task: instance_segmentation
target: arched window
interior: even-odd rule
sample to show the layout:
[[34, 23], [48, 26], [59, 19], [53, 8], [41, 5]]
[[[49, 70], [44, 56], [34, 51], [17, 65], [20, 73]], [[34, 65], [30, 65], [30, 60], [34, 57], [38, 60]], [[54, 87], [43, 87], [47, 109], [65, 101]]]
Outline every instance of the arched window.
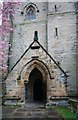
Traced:
[[34, 34], [34, 41], [38, 40], [38, 31], [35, 31]]
[[26, 19], [36, 19], [36, 12], [35, 8], [31, 5], [27, 7], [26, 12]]

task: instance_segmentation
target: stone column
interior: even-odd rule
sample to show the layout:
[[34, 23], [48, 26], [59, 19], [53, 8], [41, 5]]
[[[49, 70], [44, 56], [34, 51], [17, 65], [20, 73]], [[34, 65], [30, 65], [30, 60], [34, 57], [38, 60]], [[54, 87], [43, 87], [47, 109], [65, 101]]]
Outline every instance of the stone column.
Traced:
[[50, 102], [51, 92], [51, 82], [50, 82], [51, 80], [48, 75], [47, 80], [47, 102]]
[[24, 80], [24, 86], [25, 90], [24, 88], [25, 93], [24, 91], [25, 99], [25, 104], [27, 102], [28, 96], [28, 89], [27, 88], [28, 80]]

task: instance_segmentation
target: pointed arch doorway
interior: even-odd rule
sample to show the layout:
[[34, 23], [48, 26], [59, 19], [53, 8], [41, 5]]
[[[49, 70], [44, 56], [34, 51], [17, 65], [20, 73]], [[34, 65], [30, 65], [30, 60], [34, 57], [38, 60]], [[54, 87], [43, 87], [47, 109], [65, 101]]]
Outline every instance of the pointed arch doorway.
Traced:
[[27, 87], [27, 92], [28, 98], [27, 96], [27, 101], [32, 102], [32, 101], [37, 102], [44, 102], [45, 104], [46, 100], [46, 82], [44, 82], [42, 74], [43, 73], [39, 72], [41, 71], [36, 68], [34, 68], [30, 73], [29, 77], [29, 81]]

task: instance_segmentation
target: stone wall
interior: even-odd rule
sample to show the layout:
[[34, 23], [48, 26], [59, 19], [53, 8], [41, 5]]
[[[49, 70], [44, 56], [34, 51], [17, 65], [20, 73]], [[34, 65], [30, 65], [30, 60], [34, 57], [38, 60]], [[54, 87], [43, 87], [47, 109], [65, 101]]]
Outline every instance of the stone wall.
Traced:
[[[46, 83], [47, 88], [46, 89], [47, 99], [46, 97], [47, 101], [50, 101], [50, 98], [53, 96], [67, 96], [67, 93], [66, 88], [64, 82], [65, 82], [65, 78], [59, 78], [61, 73], [62, 74], [65, 74], [61, 72], [61, 71], [51, 59], [45, 52], [41, 47], [38, 49], [34, 50], [34, 54], [30, 54], [29, 58], [27, 58], [27, 54], [32, 53], [33, 53], [33, 50], [30, 48], [28, 52], [24, 55], [18, 63], [10, 73], [7, 78], [6, 80], [7, 92], [7, 96], [11, 96], [10, 97], [14, 96], [18, 97], [19, 96], [24, 102], [25, 97], [25, 93], [24, 95], [25, 90], [24, 81], [26, 81], [27, 80], [29, 84], [29, 78], [30, 74], [34, 68], [37, 68], [41, 73], [43, 77], [43, 81], [47, 82]], [[38, 59], [32, 57], [37, 57], [38, 55]], [[34, 44], [33, 45], [34, 47]]]
[[[23, 72], [23, 68], [30, 60], [29, 68], [31, 68], [32, 64], [36, 67], [40, 65], [42, 69], [44, 69], [43, 75], [46, 74], [45, 71], [47, 71], [43, 64], [44, 64], [48, 67], [49, 71], [47, 72], [48, 76], [46, 80], [47, 82], [47, 100], [49, 101], [51, 96], [67, 96], [67, 92], [72, 95], [72, 94], [76, 94], [76, 19], [75, 8], [74, 3], [58, 3], [50, 2], [52, 3], [41, 2], [39, 3], [37, 2], [35, 3], [39, 10], [39, 12], [36, 12], [36, 19], [30, 20], [26, 20], [25, 15], [25, 9], [23, 9], [27, 3], [25, 3], [21, 6], [18, 8], [19, 12], [16, 16], [14, 20], [14, 24], [15, 32], [13, 33], [12, 46], [12, 56], [10, 59], [10, 67], [11, 69], [17, 61], [17, 64], [15, 66], [9, 74], [6, 80], [7, 90], [7, 95], [12, 96], [19, 96], [23, 95], [23, 101], [24, 99], [24, 79], [28, 80], [28, 77], [31, 71], [31, 69], [27, 69], [27, 67], [26, 66]], [[44, 51], [41, 47], [37, 50], [33, 50], [30, 48], [28, 52], [25, 53], [23, 57], [22, 58], [21, 56], [33, 41], [34, 37], [34, 31], [38, 31], [38, 40], [40, 43], [54, 59], [61, 67], [67, 74], [68, 75], [67, 82], [68, 91], [66, 91], [65, 82], [65, 78], [64, 74]], [[21, 73], [24, 74], [25, 71], [26, 75], [18, 82], [17, 80]], [[33, 60], [33, 63], [32, 61], [33, 57], [37, 57], [37, 60]], [[34, 46], [38, 46], [38, 44], [33, 44]], [[20, 14], [23, 10], [24, 14]], [[41, 60], [43, 63], [42, 65], [40, 62]]]
[[78, 2], [77, 2], [73, 5], [75, 5], [76, 17], [76, 36], [77, 34], [76, 38], [77, 36], [76, 45], [76, 88], [77, 94], [76, 94], [78, 97], [78, 73], [77, 75], [78, 71], [78, 61], [77, 63], [78, 59]]
[[[68, 79], [69, 92], [71, 92], [71, 94], [77, 93], [76, 92], [76, 19], [75, 8], [74, 3], [50, 3], [49, 6], [48, 24], [48, 51], [51, 55], [52, 53], [53, 58], [58, 62], [60, 62], [60, 64], [63, 69], [68, 75], [69, 76]], [[53, 11], [55, 10], [54, 7], [54, 6], [57, 5], [57, 11]], [[58, 35], [56, 37], [56, 33], [55, 29], [57, 28]], [[74, 84], [71, 84], [72, 83]]]

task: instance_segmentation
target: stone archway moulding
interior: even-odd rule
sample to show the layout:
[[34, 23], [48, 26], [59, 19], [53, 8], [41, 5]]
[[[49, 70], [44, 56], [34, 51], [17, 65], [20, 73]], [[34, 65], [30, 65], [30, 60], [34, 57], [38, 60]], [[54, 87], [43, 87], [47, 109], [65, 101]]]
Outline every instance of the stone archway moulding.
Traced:
[[38, 60], [34, 60], [30, 62], [23, 67], [21, 73], [21, 79], [24, 80], [29, 80], [29, 76], [31, 72], [34, 68], [37, 68], [41, 73], [43, 77], [43, 80], [46, 80], [49, 74], [50, 77], [50, 73], [48, 69], [49, 68], [45, 68], [47, 67], [40, 61]]

